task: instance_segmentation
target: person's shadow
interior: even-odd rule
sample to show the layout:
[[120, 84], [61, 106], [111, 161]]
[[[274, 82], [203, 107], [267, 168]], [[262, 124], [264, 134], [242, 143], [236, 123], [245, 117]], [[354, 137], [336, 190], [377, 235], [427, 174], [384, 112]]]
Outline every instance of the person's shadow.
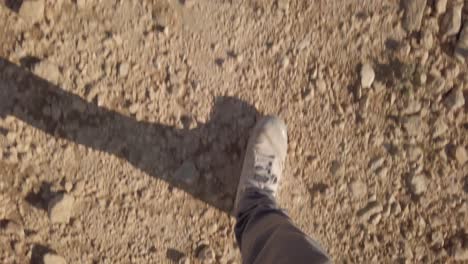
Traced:
[[231, 212], [241, 169], [242, 158], [250, 129], [254, 126], [258, 113], [254, 107], [238, 99], [231, 97], [217, 97], [208, 122], [193, 129], [180, 129], [155, 123], [139, 122], [133, 118], [99, 106], [93, 102], [88, 102], [78, 96], [68, 92], [53, 84], [36, 76], [29, 71], [0, 57], [0, 117], [11, 115], [47, 133], [96, 150], [105, 152], [126, 160], [149, 175], [167, 182], [172, 186], [181, 189], [195, 197], [227, 213]]

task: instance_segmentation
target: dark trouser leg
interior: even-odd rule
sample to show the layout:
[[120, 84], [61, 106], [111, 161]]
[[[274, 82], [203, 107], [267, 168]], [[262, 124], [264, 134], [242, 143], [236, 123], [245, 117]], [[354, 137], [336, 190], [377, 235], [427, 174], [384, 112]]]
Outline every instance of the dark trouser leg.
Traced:
[[242, 255], [243, 263], [247, 264], [254, 263], [292, 263], [296, 264], [307, 263], [329, 263], [330, 259], [319, 245], [300, 230], [294, 226], [289, 217], [281, 210], [277, 206], [274, 198], [267, 194], [262, 193], [253, 189], [245, 191], [239, 203], [239, 212], [237, 216], [237, 223], [235, 229], [235, 233]]

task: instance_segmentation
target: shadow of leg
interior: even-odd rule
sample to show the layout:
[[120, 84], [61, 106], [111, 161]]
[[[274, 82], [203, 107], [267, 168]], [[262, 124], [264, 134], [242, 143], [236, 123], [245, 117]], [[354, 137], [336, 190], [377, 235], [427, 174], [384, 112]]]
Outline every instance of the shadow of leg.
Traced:
[[0, 57], [0, 117], [13, 116], [53, 136], [63, 138], [96, 150], [111, 154], [126, 160], [149, 175], [164, 180], [173, 186], [181, 189], [198, 199], [226, 212], [230, 212], [240, 172], [243, 152], [249, 132], [255, 123], [258, 114], [254, 107], [234, 97], [217, 97], [208, 122], [193, 129], [179, 129], [155, 123], [140, 122], [132, 118], [89, 102], [50, 83], [34, 75], [30, 72]]

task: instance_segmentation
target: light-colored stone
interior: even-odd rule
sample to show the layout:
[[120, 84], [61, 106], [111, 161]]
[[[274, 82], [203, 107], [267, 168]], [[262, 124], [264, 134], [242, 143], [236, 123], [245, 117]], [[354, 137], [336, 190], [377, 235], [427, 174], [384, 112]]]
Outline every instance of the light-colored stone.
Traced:
[[351, 182], [349, 186], [349, 189], [353, 197], [358, 199], [364, 197], [367, 193], [367, 186], [363, 181], [359, 180], [354, 180], [356, 181]]
[[21, 6], [19, 10], [19, 16], [28, 23], [33, 24], [37, 23], [43, 20], [44, 16], [45, 3], [44, 0], [31, 0], [27, 1], [24, 1]]
[[404, 15], [403, 24], [403, 28], [408, 31], [410, 32], [412, 31], [416, 31], [420, 30], [421, 24], [425, 9], [426, 5], [426, 0], [405, 0], [404, 2], [403, 0], [405, 14]]
[[122, 77], [126, 77], [128, 74], [130, 69], [130, 65], [128, 63], [124, 62], [119, 65], [119, 70], [118, 68], [119, 76]]
[[466, 21], [460, 34], [455, 50], [455, 56], [459, 61], [464, 62], [468, 57], [468, 21]]
[[56, 65], [47, 61], [42, 61], [36, 65], [35, 66], [33, 72], [38, 76], [54, 84], [58, 84], [61, 74], [59, 67]]
[[63, 257], [56, 254], [50, 253], [46, 253], [43, 257], [43, 263], [46, 264], [65, 264], [68, 262]]
[[315, 84], [317, 89], [317, 90], [320, 94], [324, 94], [327, 90], [327, 85], [325, 81], [321, 78], [320, 78], [318, 79], [317, 80]]
[[448, 110], [451, 111], [455, 111], [461, 108], [465, 105], [465, 101], [463, 93], [461, 89], [455, 88], [453, 88], [444, 100], [444, 103]]
[[375, 79], [375, 73], [371, 65], [367, 63], [365, 65], [364, 63], [361, 69], [361, 86], [364, 88], [370, 88]]
[[279, 9], [287, 11], [288, 9], [289, 11], [289, 0], [277, 0], [277, 4]]
[[458, 2], [460, 3], [453, 3], [453, 5], [444, 16], [442, 21], [441, 30], [443, 37], [448, 37], [453, 36], [459, 33], [461, 26], [462, 16], [463, 2]]
[[49, 201], [48, 205], [48, 209], [49, 217], [52, 223], [68, 223], [72, 214], [73, 207], [74, 203], [74, 197], [68, 194], [59, 194]]
[[370, 202], [370, 203], [366, 205], [366, 207], [358, 211], [358, 216], [360, 221], [363, 222], [367, 222], [370, 218], [370, 217], [379, 213], [383, 211], [383, 206], [376, 202]]
[[457, 160], [460, 165], [464, 165], [468, 160], [468, 154], [466, 148], [462, 146], [458, 146], [455, 150], [455, 155], [454, 155], [456, 160]]
[[203, 245], [199, 250], [197, 256], [198, 259], [204, 263], [214, 263], [216, 255], [215, 254], [214, 250], [208, 245]]
[[426, 129], [426, 124], [424, 123], [419, 115], [412, 115], [414, 116], [410, 116], [403, 118], [403, 126], [408, 134], [411, 136], [418, 136], [424, 134]]
[[435, 3], [435, 8], [437, 15], [440, 15], [446, 12], [447, 6], [447, 0], [436, 0]]
[[429, 181], [425, 175], [415, 175], [410, 179], [411, 191], [416, 195], [420, 195], [426, 192]]

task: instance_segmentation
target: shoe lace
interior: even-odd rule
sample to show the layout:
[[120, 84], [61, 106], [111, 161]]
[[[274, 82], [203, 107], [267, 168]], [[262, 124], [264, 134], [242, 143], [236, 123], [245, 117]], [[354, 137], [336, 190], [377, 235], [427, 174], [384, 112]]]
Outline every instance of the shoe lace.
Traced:
[[[275, 161], [275, 156], [273, 155], [266, 155], [259, 153], [258, 152], [255, 156], [255, 169], [254, 178], [257, 182], [261, 184], [262, 188], [264, 188], [272, 184], [276, 184], [278, 180], [278, 179], [277, 175], [273, 174], [272, 171], [273, 162]], [[282, 164], [280, 164], [280, 167], [282, 167]]]

